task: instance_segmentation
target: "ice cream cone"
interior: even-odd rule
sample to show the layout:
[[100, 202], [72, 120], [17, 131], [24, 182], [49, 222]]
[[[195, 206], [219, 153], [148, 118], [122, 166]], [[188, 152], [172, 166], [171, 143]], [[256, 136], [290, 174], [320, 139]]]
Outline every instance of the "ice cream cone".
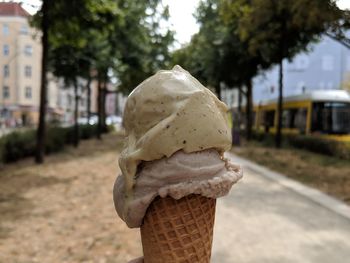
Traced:
[[177, 262], [186, 263], [192, 263], [197, 262], [206, 263], [210, 262], [215, 214], [216, 199], [209, 198], [193, 194], [177, 200], [170, 197], [161, 198], [159, 197], [152, 202], [148, 209], [141, 227], [141, 236], [145, 263], [153, 263], [162, 262], [173, 263]]

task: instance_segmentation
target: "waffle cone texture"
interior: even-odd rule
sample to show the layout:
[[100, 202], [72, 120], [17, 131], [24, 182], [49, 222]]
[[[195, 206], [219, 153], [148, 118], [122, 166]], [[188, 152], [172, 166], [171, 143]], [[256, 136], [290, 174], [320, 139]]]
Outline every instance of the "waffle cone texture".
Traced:
[[206, 263], [210, 262], [215, 214], [216, 199], [214, 199], [192, 194], [184, 197], [178, 200], [168, 197], [162, 198], [158, 197], [152, 202], [147, 211], [140, 229], [144, 256], [144, 263], [196, 263], [194, 262]]

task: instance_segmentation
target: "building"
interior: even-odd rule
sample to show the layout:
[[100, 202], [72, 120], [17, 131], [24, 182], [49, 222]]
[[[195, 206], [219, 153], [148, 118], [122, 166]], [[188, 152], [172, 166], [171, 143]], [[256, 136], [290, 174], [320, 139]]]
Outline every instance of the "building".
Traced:
[[7, 126], [13, 126], [25, 124], [33, 124], [37, 121], [38, 117], [39, 94], [40, 88], [41, 59], [41, 53], [40, 34], [29, 26], [28, 21], [29, 14], [17, 3], [8, 2], [0, 4], [0, 96], [0, 120]]
[[[311, 92], [317, 90], [332, 90], [341, 89], [350, 90], [350, 49], [348, 49], [338, 42], [326, 36], [325, 36], [317, 43], [310, 45], [309, 52], [302, 52], [290, 61], [284, 60], [284, 66], [283, 93], [284, 97], [298, 95]], [[253, 79], [253, 101], [255, 104], [272, 99], [278, 98], [279, 68], [280, 67], [276, 66], [271, 69], [262, 73]], [[230, 107], [236, 108], [238, 105], [238, 89], [222, 89], [222, 100]], [[242, 105], [245, 105], [245, 96], [242, 96]]]
[[[57, 101], [57, 105], [56, 110], [58, 119], [57, 120], [64, 124], [71, 125], [74, 123], [75, 98], [73, 85], [69, 85], [65, 83], [63, 79], [57, 79], [53, 82], [59, 87], [57, 89], [53, 88], [52, 91], [57, 90], [58, 94], [56, 94]], [[78, 77], [78, 95], [79, 99], [78, 106], [78, 118], [87, 117], [87, 102], [88, 98], [86, 86], [88, 82], [84, 79]], [[96, 113], [96, 108], [90, 107], [92, 113]], [[95, 100], [95, 94], [92, 94], [91, 101]], [[91, 85], [90, 87], [92, 90], [93, 88]], [[55, 96], [54, 94], [51, 95]]]
[[[297, 55], [292, 61], [284, 60], [284, 78], [283, 82], [284, 88], [284, 96], [289, 96], [296, 95], [316, 90], [350, 89], [350, 50], [338, 42], [326, 36], [325, 36], [317, 43], [310, 45], [309, 52], [303, 52]], [[263, 100], [278, 98], [278, 72], [279, 68], [277, 66], [264, 73], [254, 79], [254, 85], [253, 98], [256, 103]]]
[[[0, 2], [0, 107], [0, 127], [7, 127], [30, 126], [37, 124], [39, 115], [41, 75], [41, 59], [42, 55], [41, 36], [40, 32], [29, 26], [28, 19], [31, 16], [23, 9], [19, 3], [7, 2]], [[68, 124], [73, 123], [74, 117], [74, 108], [75, 104], [74, 91], [73, 85], [68, 85], [61, 79], [55, 77], [51, 74], [48, 74], [47, 99], [47, 121], [56, 121]], [[86, 80], [79, 78], [78, 82], [79, 88], [79, 117], [85, 117], [87, 114], [87, 99]], [[91, 112], [96, 113], [97, 109], [96, 104], [97, 92], [92, 84], [91, 105]]]

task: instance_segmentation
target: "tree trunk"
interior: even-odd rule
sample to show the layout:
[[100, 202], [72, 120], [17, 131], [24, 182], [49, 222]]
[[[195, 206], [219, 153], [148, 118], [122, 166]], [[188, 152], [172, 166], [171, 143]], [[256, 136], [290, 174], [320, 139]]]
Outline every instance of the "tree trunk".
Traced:
[[91, 86], [90, 88], [91, 82], [91, 77], [89, 72], [88, 76], [86, 90], [87, 88], [87, 110], [86, 108], [87, 112], [87, 124], [91, 123], [90, 122], [91, 114]]
[[98, 116], [97, 131], [96, 135], [98, 139], [102, 140], [101, 136], [102, 132], [102, 84], [100, 72], [98, 74], [98, 87], [97, 104]]
[[106, 104], [107, 88], [107, 80], [105, 80], [104, 83], [102, 93], [102, 125], [102, 132], [105, 133], [107, 132], [107, 128], [106, 119], [107, 118], [106, 111]]
[[244, 87], [242, 87], [238, 89], [238, 111], [240, 115], [242, 112], [242, 88]]
[[120, 107], [119, 102], [119, 95], [117, 90], [115, 93], [116, 94], [115, 99], [115, 114], [118, 116], [120, 116], [120, 112], [119, 107]]
[[219, 100], [221, 100], [221, 92], [220, 83], [218, 83], [215, 87], [215, 91]]
[[283, 58], [281, 58], [279, 64], [279, 92], [278, 99], [277, 118], [277, 128], [275, 140], [275, 144], [277, 148], [280, 148], [281, 147], [282, 137], [281, 128], [282, 130], [282, 114], [283, 94]]
[[41, 25], [42, 31], [42, 58], [41, 65], [42, 63], [41, 76], [40, 101], [39, 120], [36, 137], [37, 140], [36, 145], [36, 151], [35, 162], [39, 164], [44, 162], [44, 158], [46, 138], [46, 133], [45, 120], [47, 100], [47, 69], [48, 47], [49, 49], [48, 42], [48, 30], [49, 26], [48, 15], [49, 8], [48, 6], [49, 0], [43, 0], [42, 9], [42, 13], [43, 13]]
[[251, 140], [252, 134], [252, 81], [251, 79], [246, 82], [247, 91], [246, 96], [246, 138], [248, 141]]
[[75, 79], [74, 84], [74, 91], [75, 101], [74, 118], [74, 147], [78, 147], [79, 143], [79, 130], [78, 117], [79, 99], [78, 88], [78, 84], [77, 79]]

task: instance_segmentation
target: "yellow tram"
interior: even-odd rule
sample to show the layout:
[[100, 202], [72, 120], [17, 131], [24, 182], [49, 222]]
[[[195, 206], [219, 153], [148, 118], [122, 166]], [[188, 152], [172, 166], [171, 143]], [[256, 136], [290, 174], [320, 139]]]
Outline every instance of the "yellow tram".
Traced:
[[[318, 91], [314, 91], [300, 95], [292, 96], [284, 98], [282, 114], [282, 133], [289, 134], [304, 134], [318, 136], [339, 141], [350, 142], [350, 93], [343, 90], [322, 90]], [[275, 133], [276, 131], [278, 118], [277, 113], [277, 100], [271, 100], [266, 102], [262, 102], [254, 106], [253, 112], [253, 128], [260, 132], [266, 132]]]

